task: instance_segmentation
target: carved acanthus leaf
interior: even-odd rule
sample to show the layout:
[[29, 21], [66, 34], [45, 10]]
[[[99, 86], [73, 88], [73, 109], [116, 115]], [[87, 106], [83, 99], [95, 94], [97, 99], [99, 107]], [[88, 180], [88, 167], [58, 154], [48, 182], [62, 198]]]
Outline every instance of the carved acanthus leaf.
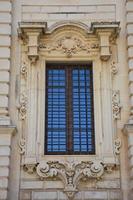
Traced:
[[104, 173], [105, 169], [105, 165], [101, 162], [103, 161], [89, 161], [83, 162], [85, 161], [77, 162], [66, 162], [66, 163], [55, 161], [51, 161], [47, 162], [43, 161], [39, 163], [36, 169], [38, 175], [42, 178], [49, 178], [58, 177], [63, 181], [64, 185], [64, 191], [67, 195], [69, 199], [73, 199], [73, 198], [75, 194], [78, 190], [77, 188], [78, 182], [82, 179], [86, 178], [87, 179], [97, 179], [101, 178]]
[[65, 54], [66, 54], [67, 57], [70, 57], [78, 52], [83, 51], [87, 53], [88, 54], [90, 54], [92, 52], [96, 52], [99, 48], [99, 44], [95, 42], [90, 42], [89, 44], [85, 44], [83, 41], [78, 38], [74, 36], [66, 36], [62, 37], [56, 41], [49, 44], [40, 43], [39, 48], [44, 50], [50, 53], [52, 51], [59, 51]]
[[36, 170], [36, 164], [25, 164], [23, 167], [24, 171], [25, 171], [30, 174], [33, 174]]
[[120, 119], [120, 113], [121, 109], [120, 100], [120, 94], [119, 90], [115, 90], [114, 92], [113, 90], [112, 97], [112, 101], [113, 113], [113, 117], [115, 120]]

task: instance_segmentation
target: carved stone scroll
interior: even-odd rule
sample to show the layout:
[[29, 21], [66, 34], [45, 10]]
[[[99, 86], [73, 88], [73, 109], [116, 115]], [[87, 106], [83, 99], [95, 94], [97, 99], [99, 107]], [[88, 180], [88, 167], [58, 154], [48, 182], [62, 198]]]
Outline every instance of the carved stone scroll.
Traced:
[[117, 138], [114, 143], [114, 151], [115, 155], [119, 155], [120, 154], [121, 142], [120, 138]]
[[61, 179], [64, 184], [64, 191], [67, 195], [69, 200], [74, 198], [74, 196], [78, 190], [77, 186], [80, 180], [84, 180], [98, 179], [102, 177], [102, 176], [108, 168], [107, 167], [102, 161], [90, 161], [72, 162], [66, 162], [52, 161], [44, 162], [46, 161], [41, 161], [37, 166], [36, 171], [38, 175], [39, 175], [42, 180], [42, 178], [44, 179], [57, 177]]
[[116, 75], [118, 72], [118, 68], [117, 63], [113, 61], [111, 64], [111, 71], [112, 75]]
[[113, 90], [112, 97], [112, 101], [113, 113], [113, 117], [115, 120], [120, 119], [120, 113], [121, 109], [120, 100], [120, 94], [119, 90], [115, 90], [114, 92]]
[[25, 148], [26, 143], [25, 138], [21, 138], [19, 142], [20, 152], [20, 154], [24, 154], [26, 149]]
[[20, 118], [21, 120], [25, 120], [27, 111], [27, 98], [26, 94], [22, 93], [20, 96], [20, 103], [19, 110]]

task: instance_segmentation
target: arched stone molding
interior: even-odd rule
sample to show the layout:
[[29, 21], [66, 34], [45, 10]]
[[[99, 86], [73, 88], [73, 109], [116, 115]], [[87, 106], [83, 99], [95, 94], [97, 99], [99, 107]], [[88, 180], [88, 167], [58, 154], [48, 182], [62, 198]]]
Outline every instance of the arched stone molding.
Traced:
[[75, 21], [60, 21], [62, 22], [58, 22], [54, 24], [48, 28], [47, 27], [46, 33], [52, 34], [50, 33], [52, 33], [58, 29], [62, 28], [66, 26], [76, 27], [80, 29], [81, 29], [87, 33], [91, 32], [90, 31], [90, 28], [85, 24], [81, 22]]

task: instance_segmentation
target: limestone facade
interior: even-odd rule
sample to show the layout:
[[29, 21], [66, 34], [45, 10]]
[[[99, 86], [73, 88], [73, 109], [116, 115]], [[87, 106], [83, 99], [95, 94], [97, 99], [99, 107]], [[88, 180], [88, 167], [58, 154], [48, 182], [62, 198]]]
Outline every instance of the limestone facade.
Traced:
[[[8, 200], [96, 200], [133, 200], [133, 87], [133, 0], [127, 0], [38, 0], [0, 0], [0, 200]], [[45, 76], [46, 66], [48, 62], [85, 63], [92, 63], [93, 67], [94, 116], [95, 126], [95, 143], [96, 151], [94, 155], [45, 155], [44, 151], [45, 145]]]

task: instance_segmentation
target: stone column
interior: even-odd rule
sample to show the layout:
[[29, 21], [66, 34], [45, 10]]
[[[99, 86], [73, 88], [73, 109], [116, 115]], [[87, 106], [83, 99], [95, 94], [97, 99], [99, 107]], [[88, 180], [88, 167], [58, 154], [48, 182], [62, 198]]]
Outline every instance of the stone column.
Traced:
[[130, 114], [128, 122], [129, 123], [124, 126], [124, 132], [127, 136], [128, 142], [128, 149], [129, 167], [129, 175], [130, 179], [129, 188], [129, 200], [132, 200], [133, 198], [133, 181], [132, 183], [133, 175], [133, 1], [129, 0], [126, 0], [126, 23], [127, 41], [127, 48], [128, 64], [129, 82], [129, 90], [130, 108]]
[[15, 133], [15, 127], [11, 125], [11, 123], [9, 111], [9, 97], [10, 97], [9, 93], [9, 89], [11, 62], [11, 33], [12, 13], [12, 2], [11, 0], [8, 0], [4, 1], [0, 1], [0, 199], [4, 200], [8, 198], [9, 180], [9, 171], [11, 151], [11, 142], [12, 134]]

